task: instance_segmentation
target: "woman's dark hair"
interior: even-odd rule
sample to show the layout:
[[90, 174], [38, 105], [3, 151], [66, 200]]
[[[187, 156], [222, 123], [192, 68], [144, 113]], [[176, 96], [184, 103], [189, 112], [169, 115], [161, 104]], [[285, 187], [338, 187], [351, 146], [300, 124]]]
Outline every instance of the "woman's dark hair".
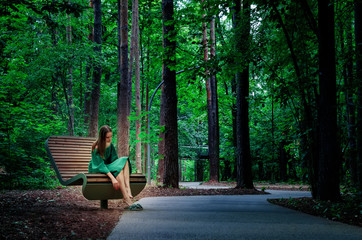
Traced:
[[107, 125], [105, 125], [101, 127], [99, 131], [98, 138], [95, 143], [93, 143], [92, 147], [92, 151], [94, 151], [97, 146], [97, 151], [103, 159], [104, 157], [104, 156], [106, 148], [106, 136], [108, 132], [112, 132], [112, 129]]

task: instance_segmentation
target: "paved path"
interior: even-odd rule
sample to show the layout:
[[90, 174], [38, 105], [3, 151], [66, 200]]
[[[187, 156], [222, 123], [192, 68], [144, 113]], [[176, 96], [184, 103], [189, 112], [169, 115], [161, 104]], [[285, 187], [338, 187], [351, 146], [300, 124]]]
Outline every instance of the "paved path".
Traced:
[[195, 239], [226, 239], [239, 240], [246, 239], [276, 239], [281, 240], [316, 239], [337, 240], [362, 239], [362, 228], [347, 225], [312, 216], [268, 203], [267, 198], [295, 197], [310, 196], [310, 192], [270, 191], [272, 195], [250, 195], [216, 196], [158, 197], [140, 199], [139, 203], [144, 207], [144, 211], [134, 212], [127, 211], [123, 214], [118, 224], [108, 238], [108, 240], [121, 239], [133, 240], [144, 239], [155, 239], [159, 240], [170, 239], [190, 240]]

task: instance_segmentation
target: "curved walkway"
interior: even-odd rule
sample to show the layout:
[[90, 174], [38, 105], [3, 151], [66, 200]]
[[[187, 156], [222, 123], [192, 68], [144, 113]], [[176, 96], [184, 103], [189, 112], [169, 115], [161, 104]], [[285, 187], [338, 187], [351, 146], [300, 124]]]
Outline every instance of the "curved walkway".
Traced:
[[117, 225], [107, 240], [124, 239], [130, 240], [147, 239], [155, 239], [159, 240], [170, 239], [190, 240], [195, 239], [228, 239], [232, 240], [253, 239], [263, 239], [294, 240], [303, 239], [350, 240], [362, 240], [362, 228], [339, 223], [312, 216], [268, 203], [267, 198], [282, 198], [310, 196], [310, 192], [290, 191], [269, 191], [270, 195], [195, 196], [171, 197], [161, 197], [143, 198], [138, 202], [144, 207], [144, 211], [134, 212], [125, 212]]

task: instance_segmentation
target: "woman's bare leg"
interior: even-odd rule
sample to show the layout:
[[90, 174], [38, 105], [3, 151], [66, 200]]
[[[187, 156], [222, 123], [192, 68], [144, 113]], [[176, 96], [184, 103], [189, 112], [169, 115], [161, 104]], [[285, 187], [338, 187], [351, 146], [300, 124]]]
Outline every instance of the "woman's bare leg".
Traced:
[[128, 192], [125, 186], [124, 177], [124, 171], [122, 170], [118, 176], [116, 178], [119, 183], [120, 187], [120, 189], [122, 193], [125, 203], [129, 206], [133, 204], [128, 194]]
[[125, 186], [130, 198], [133, 198], [130, 186], [130, 180], [129, 165], [128, 161], [127, 161], [124, 168], [124, 180]]

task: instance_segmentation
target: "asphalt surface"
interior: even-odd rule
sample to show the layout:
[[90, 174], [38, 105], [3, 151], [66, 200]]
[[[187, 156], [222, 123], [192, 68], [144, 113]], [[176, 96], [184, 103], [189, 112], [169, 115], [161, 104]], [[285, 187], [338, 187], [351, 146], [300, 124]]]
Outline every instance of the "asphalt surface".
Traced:
[[306, 239], [347, 240], [351, 239], [362, 240], [362, 228], [348, 225], [305, 214], [268, 203], [267, 198], [284, 198], [310, 196], [310, 192], [290, 191], [269, 191], [271, 195], [246, 195], [218, 196], [195, 196], [142, 198], [139, 202], [143, 207], [144, 211], [128, 211], [124, 212], [119, 222], [108, 238], [108, 240], [123, 239], [131, 240], [146, 239], [155, 239], [159, 240], [170, 239], [190, 240], [195, 239], [270, 239], [291, 240]]

